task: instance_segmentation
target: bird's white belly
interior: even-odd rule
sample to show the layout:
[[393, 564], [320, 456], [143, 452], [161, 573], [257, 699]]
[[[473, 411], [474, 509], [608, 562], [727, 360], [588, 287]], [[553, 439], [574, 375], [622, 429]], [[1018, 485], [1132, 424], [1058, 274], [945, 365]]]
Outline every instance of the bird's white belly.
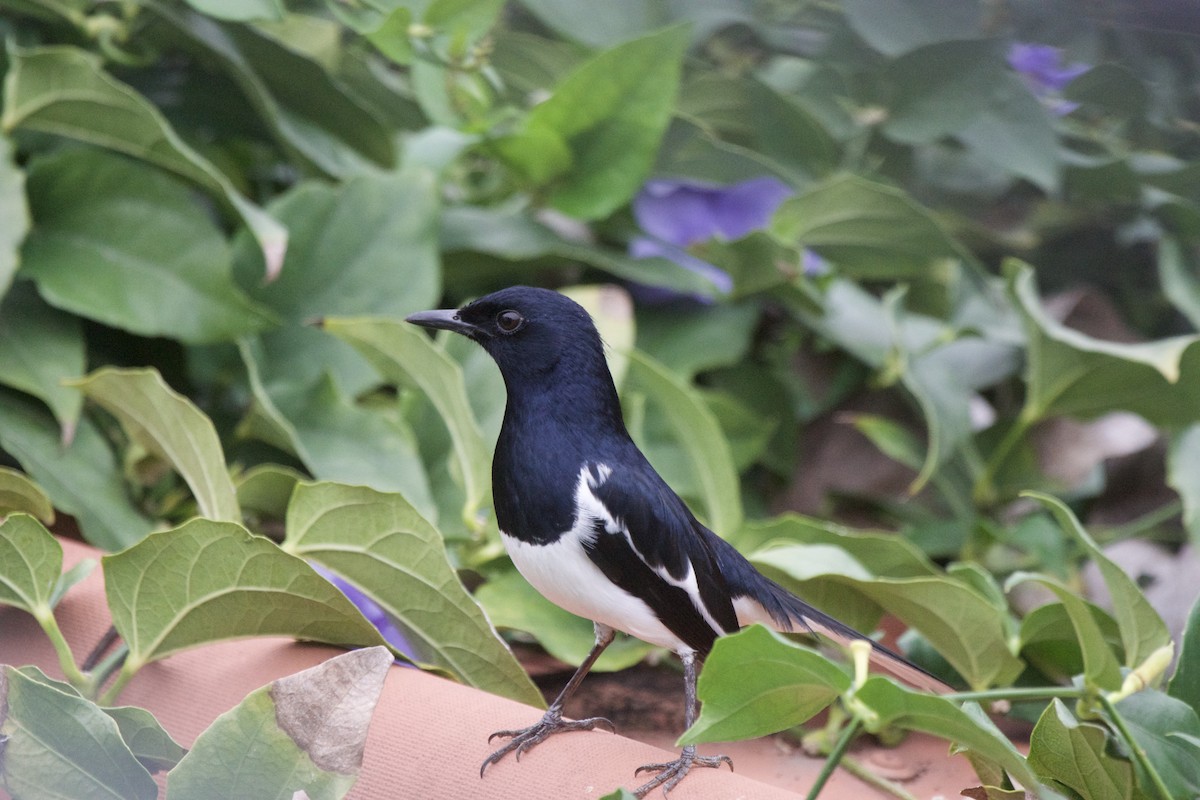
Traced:
[[533, 545], [508, 535], [502, 535], [503, 542], [512, 561], [524, 578], [545, 597], [560, 607], [576, 615], [627, 633], [645, 641], [680, 652], [692, 650], [665, 626], [646, 603], [613, 584], [590, 559], [584, 549], [578, 532], [581, 526], [577, 526], [551, 544]]

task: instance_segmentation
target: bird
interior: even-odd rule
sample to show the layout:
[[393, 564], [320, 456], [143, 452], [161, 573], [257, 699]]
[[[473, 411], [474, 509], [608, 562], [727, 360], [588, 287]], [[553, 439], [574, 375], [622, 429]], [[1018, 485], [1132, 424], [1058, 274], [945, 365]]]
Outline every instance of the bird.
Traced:
[[[684, 670], [685, 730], [695, 723], [697, 666], [719, 637], [758, 621], [778, 630], [822, 634], [839, 643], [864, 640], [891, 672], [921, 688], [935, 689], [941, 682], [914, 664], [807, 603], [761, 573], [731, 545], [700, 522], [650, 463], [628, 433], [602, 340], [588, 312], [564, 294], [547, 289], [515, 285], [479, 298], [459, 308], [418, 312], [405, 317], [410, 324], [462, 334], [482, 346], [499, 367], [508, 397], [492, 463], [493, 507], [501, 538], [514, 566], [543, 596], [567, 611], [594, 622], [595, 645], [539, 721], [524, 729], [498, 731], [488, 738], [509, 740], [484, 760], [479, 775], [514, 751], [517, 758], [555, 733], [614, 727], [606, 718], [564, 719], [563, 707], [618, 630], [677, 653]], [[635, 770], [652, 776], [633, 793], [641, 799], [661, 785], [664, 797], [695, 767], [734, 766], [728, 756], [701, 756], [688, 744], [674, 761], [646, 765]]]

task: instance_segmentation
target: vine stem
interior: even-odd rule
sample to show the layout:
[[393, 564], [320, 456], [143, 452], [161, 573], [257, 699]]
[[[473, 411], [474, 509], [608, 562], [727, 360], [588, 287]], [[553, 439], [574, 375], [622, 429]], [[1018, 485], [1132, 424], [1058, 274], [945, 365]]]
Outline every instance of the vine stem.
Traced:
[[843, 759], [841, 767], [860, 780], [882, 791], [890, 794], [902, 800], [918, 800], [915, 796], [908, 792], [896, 783], [873, 772], [853, 757], [847, 756]]
[[862, 726], [862, 720], [856, 716], [852, 718], [842, 732], [830, 753], [827, 757], [820, 773], [817, 777], [805, 800], [816, 800], [828, 780], [843, 758], [851, 742]]
[[1156, 792], [1162, 800], [1172, 800], [1172, 795], [1162, 778], [1151, 762], [1145, 750], [1132, 735], [1122, 715], [1118, 712], [1114, 703], [1107, 696], [1100, 694], [1099, 700], [1112, 721], [1113, 725], [1125, 740], [1134, 758], [1149, 777]]
[[987, 506], [993, 504], [996, 500], [995, 478], [1001, 468], [1018, 442], [1022, 439], [1036, 420], [1036, 414], [1021, 413], [992, 452], [986, 462], [983, 473], [977, 480], [973, 489], [973, 499], [976, 504]]
[[946, 694], [943, 698], [957, 702], [976, 702], [985, 703], [999, 701], [1022, 701], [1057, 698], [1062, 699], [1079, 699], [1089, 693], [1085, 689], [1073, 687], [1050, 686], [1052, 687], [1028, 687], [995, 689], [991, 690], [958, 692]]
[[82, 673], [76, 664], [73, 654], [60, 629], [52, 611], [48, 608], [43, 611], [35, 612], [35, 618], [53, 645], [59, 662], [60, 668], [68, 682], [78, 689], [83, 689], [88, 683], [87, 676]]
[[131, 662], [127, 659], [118, 673], [116, 678], [110, 687], [102, 693], [98, 701], [100, 705], [114, 705], [124, 687], [134, 675], [137, 671], [137, 666], [131, 668]]

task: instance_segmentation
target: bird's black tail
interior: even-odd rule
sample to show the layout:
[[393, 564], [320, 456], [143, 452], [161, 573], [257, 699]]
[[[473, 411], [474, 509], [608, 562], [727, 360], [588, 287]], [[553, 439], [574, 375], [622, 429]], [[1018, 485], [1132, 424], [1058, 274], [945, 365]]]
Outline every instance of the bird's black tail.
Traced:
[[843, 646], [856, 640], [867, 641], [872, 647], [871, 660], [877, 667], [919, 689], [940, 694], [951, 689], [944, 682], [902, 656], [835, 618], [815, 608], [760, 573], [733, 546], [706, 530], [722, 573], [728, 584], [740, 625], [760, 622], [780, 631], [793, 632], [807, 632], [821, 635]]

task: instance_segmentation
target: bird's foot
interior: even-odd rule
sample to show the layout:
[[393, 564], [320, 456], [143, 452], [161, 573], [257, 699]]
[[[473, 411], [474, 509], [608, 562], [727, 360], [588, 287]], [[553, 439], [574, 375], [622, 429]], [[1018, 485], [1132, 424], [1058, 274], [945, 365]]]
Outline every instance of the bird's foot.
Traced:
[[488, 766], [497, 763], [511, 752], [515, 752], [518, 762], [521, 755], [534, 747], [552, 735], [561, 732], [591, 730], [603, 726], [615, 734], [615, 727], [608, 719], [600, 717], [589, 718], [580, 720], [564, 720], [559, 709], [549, 709], [538, 723], [524, 729], [496, 731], [488, 738], [489, 742], [498, 737], [512, 739], [506, 745], [493, 753], [482, 763], [480, 771], [481, 777]]
[[662, 786], [664, 798], [683, 779], [694, 766], [717, 768], [726, 763], [732, 772], [733, 768], [732, 760], [726, 755], [710, 756], [697, 756], [693, 744], [683, 748], [680, 758], [670, 762], [645, 765], [635, 770], [635, 775], [645, 772], [659, 772], [654, 778], [634, 791], [636, 798], [644, 798], [656, 787]]

